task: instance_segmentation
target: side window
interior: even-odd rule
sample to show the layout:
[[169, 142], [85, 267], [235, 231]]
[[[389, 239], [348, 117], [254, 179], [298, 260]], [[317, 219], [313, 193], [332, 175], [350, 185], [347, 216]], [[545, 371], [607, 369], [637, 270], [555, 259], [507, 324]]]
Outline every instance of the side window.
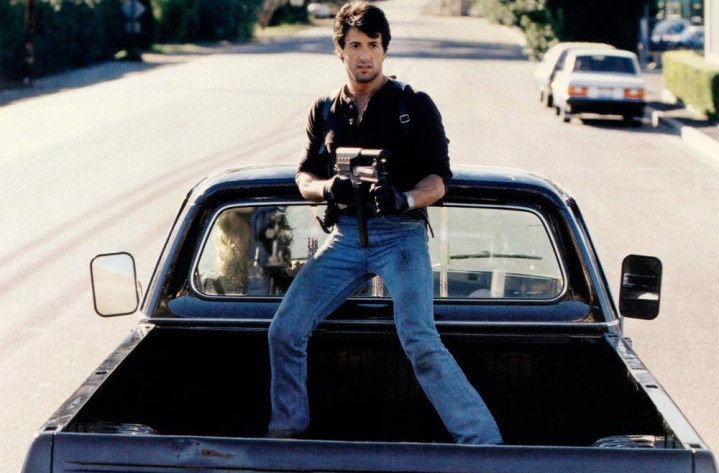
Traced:
[[[429, 239], [429, 248], [433, 267], [435, 297], [453, 299], [495, 299], [550, 300], [561, 296], [566, 285], [563, 268], [556, 251], [556, 246], [544, 220], [540, 214], [529, 209], [504, 207], [446, 207], [429, 208], [429, 220], [435, 236]], [[322, 206], [303, 204], [281, 206], [228, 207], [217, 214], [206, 236], [196, 260], [193, 282], [195, 290], [207, 296], [257, 297], [283, 295], [295, 276], [325, 242], [327, 235], [321, 230], [316, 218], [324, 211]], [[375, 278], [355, 293], [354, 297], [387, 297], [380, 278]]]
[[296, 274], [316, 250], [320, 233], [314, 218], [318, 207], [302, 205], [298, 206], [276, 206], [234, 207], [223, 210], [216, 218], [206, 238], [195, 270], [194, 285], [199, 292], [208, 295], [231, 296], [271, 296], [284, 294]]
[[567, 57], [568, 50], [564, 50], [559, 56], [554, 66], [551, 76], [553, 77], [556, 73], [557, 72], [562, 70], [565, 68], [565, 64]]

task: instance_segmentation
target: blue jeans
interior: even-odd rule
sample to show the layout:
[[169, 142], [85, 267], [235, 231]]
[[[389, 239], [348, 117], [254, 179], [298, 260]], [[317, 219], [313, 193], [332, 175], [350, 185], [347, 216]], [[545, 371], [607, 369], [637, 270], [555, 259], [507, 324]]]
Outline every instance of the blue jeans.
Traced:
[[295, 278], [272, 321], [269, 331], [272, 415], [269, 426], [269, 432], [298, 433], [308, 430], [309, 422], [309, 409], [306, 385], [308, 340], [314, 328], [374, 274], [381, 277], [394, 302], [394, 320], [401, 343], [421, 386], [456, 442], [466, 444], [497, 444], [503, 441], [496, 423], [483, 400], [469, 382], [441, 341], [433, 320], [433, 277], [428, 249], [426, 226], [424, 222], [405, 216], [388, 216], [367, 219], [369, 245], [364, 248], [359, 245], [357, 218], [341, 217], [333, 232], [323, 246]]

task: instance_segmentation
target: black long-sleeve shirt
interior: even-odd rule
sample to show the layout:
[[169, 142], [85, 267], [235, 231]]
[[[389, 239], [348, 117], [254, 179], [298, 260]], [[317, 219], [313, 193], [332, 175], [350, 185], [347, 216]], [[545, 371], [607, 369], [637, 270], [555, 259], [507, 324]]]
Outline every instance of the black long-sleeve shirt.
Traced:
[[[437, 174], [447, 184], [452, 175], [449, 163], [448, 144], [440, 113], [433, 101], [426, 93], [413, 91], [408, 87], [404, 90], [389, 81], [372, 96], [364, 113], [362, 121], [358, 123], [358, 110], [344, 88], [333, 99], [326, 125], [323, 115], [326, 97], [319, 97], [310, 110], [306, 127], [307, 139], [297, 172], [309, 172], [321, 178], [328, 178], [334, 175], [332, 153], [339, 147], [353, 147], [388, 150], [389, 154], [387, 165], [388, 182], [403, 192], [411, 190], [420, 180], [431, 174]], [[404, 112], [409, 116], [410, 124], [406, 129], [400, 121], [400, 115]], [[399, 104], [403, 97], [406, 111]]]

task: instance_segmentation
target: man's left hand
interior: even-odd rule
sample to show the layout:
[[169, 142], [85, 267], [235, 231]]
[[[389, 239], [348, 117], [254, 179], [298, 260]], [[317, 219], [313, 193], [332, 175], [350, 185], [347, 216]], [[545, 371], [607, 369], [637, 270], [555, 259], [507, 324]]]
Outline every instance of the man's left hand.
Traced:
[[406, 212], [409, 208], [407, 197], [404, 193], [397, 191], [392, 185], [381, 185], [374, 188], [373, 193], [378, 215], [394, 215]]

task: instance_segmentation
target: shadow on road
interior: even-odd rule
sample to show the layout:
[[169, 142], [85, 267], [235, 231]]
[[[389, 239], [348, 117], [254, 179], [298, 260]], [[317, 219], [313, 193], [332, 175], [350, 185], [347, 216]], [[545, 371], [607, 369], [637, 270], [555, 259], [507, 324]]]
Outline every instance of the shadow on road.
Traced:
[[[393, 57], [427, 59], [493, 60], [512, 61], [523, 61], [527, 59], [521, 46], [512, 44], [463, 41], [455, 41], [415, 38], [393, 38], [389, 48], [389, 54]], [[232, 48], [231, 52], [238, 54], [292, 54], [296, 53], [334, 55], [334, 47], [330, 37], [314, 37], [310, 38], [292, 37], [264, 43], [258, 43], [243, 45]]]
[[596, 117], [581, 117], [577, 119], [582, 125], [598, 129], [618, 131], [625, 131], [633, 133], [650, 133], [652, 134], [663, 133], [663, 131], [657, 128], [652, 127], [649, 119], [645, 118], [629, 121], [625, 121], [620, 117], [612, 118], [604, 117], [600, 118]]
[[[214, 48], [204, 48], [201, 54], [188, 54], [181, 52], [169, 54], [143, 54], [145, 60], [141, 62], [110, 61], [84, 68], [44, 77], [38, 78], [32, 87], [20, 87], [0, 90], [0, 107], [25, 99], [83, 87], [123, 78], [131, 74], [144, 72], [160, 66], [183, 63], [193, 57], [211, 54], [315, 54], [330, 55], [334, 54], [333, 42], [329, 36], [305, 37], [292, 36], [268, 41], [218, 46]], [[526, 60], [521, 47], [513, 44], [442, 40], [413, 38], [396, 38], [392, 40], [389, 52], [395, 58], [406, 58], [458, 60], [503, 61], [522, 61]]]
[[98, 83], [120, 79], [130, 74], [147, 71], [165, 64], [165, 62], [144, 61], [140, 62], [118, 61], [109, 61], [87, 67], [57, 74], [38, 78], [32, 86], [26, 87], [20, 84], [6, 89], [0, 89], [0, 106], [2, 106], [25, 99], [93, 85]]

